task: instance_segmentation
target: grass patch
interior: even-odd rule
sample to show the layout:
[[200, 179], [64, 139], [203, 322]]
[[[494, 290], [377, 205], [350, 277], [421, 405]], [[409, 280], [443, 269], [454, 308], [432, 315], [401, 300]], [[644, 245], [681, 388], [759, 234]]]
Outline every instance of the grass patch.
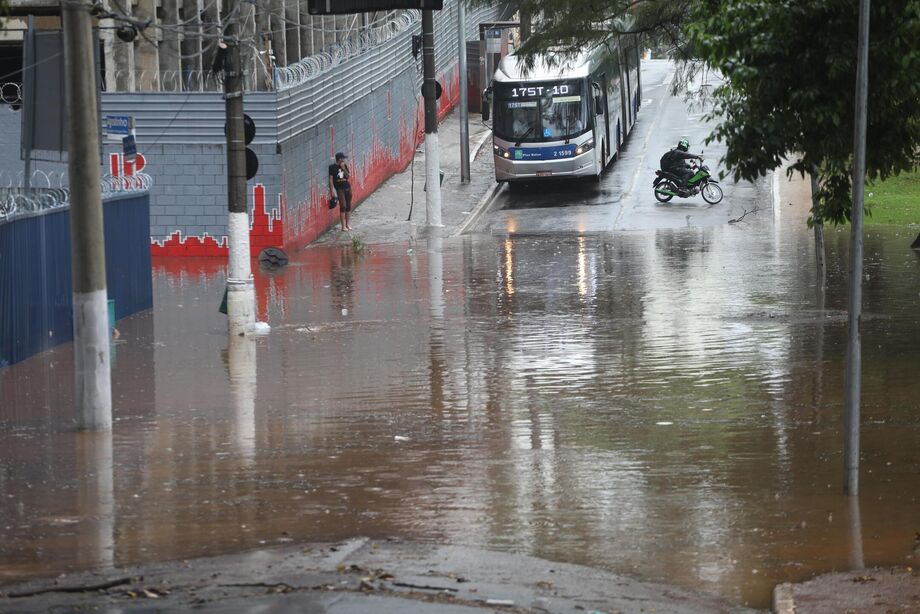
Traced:
[[920, 171], [909, 172], [866, 187], [866, 204], [870, 207], [871, 215], [865, 218], [865, 225], [895, 225], [899, 226], [920, 225]]

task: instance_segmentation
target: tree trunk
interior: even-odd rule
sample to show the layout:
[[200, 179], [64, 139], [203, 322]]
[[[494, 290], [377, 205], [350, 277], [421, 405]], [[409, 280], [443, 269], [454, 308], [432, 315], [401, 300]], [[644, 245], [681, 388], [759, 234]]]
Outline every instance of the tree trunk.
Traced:
[[825, 249], [823, 220], [820, 214], [816, 197], [819, 187], [817, 179], [817, 173], [814, 168], [810, 174], [812, 193], [812, 208], [814, 223], [816, 270], [816, 277], [819, 287], [824, 288], [826, 281], [826, 270]]

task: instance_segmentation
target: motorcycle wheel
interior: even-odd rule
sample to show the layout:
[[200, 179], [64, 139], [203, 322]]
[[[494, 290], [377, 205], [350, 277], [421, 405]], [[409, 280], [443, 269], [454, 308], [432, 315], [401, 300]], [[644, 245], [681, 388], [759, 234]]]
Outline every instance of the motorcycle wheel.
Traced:
[[660, 188], [671, 190], [676, 192], [677, 189], [671, 181], [665, 181], [660, 184], [654, 188], [654, 194], [656, 199], [660, 202], [669, 202], [673, 197], [672, 195], [664, 194], [657, 191]]
[[723, 197], [723, 192], [721, 188], [718, 184], [707, 182], [701, 189], [701, 195], [706, 202], [713, 205], [719, 203]]

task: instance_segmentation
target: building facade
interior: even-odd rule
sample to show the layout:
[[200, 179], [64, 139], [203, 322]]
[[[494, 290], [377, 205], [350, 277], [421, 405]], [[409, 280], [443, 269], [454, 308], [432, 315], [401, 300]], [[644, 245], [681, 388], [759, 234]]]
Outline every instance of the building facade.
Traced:
[[[420, 33], [420, 14], [415, 10], [332, 17], [308, 16], [305, 0], [257, 2], [240, 4], [246, 79], [245, 110], [256, 124], [256, 136], [249, 146], [258, 158], [258, 174], [249, 182], [252, 255], [268, 245], [296, 249], [309, 243], [334, 223], [337, 215], [325, 205], [327, 170], [336, 150], [350, 155], [357, 203], [391, 175], [407, 167], [423, 135], [421, 56], [412, 55], [412, 36]], [[126, 164], [118, 142], [105, 141], [104, 174], [117, 176], [139, 172], [151, 175], [151, 243], [154, 256], [225, 256], [227, 208], [224, 103], [219, 73], [211, 71], [223, 14], [220, 0], [186, 3], [175, 0], [138, 0], [130, 4], [110, 0], [106, 8], [143, 24], [132, 42], [124, 42], [110, 26], [126, 21], [102, 20], [100, 38], [104, 89], [101, 102], [102, 116], [132, 116], [140, 155], [136, 164]], [[458, 0], [446, 0], [442, 11], [435, 12], [436, 66], [443, 92], [438, 113], [443, 117], [459, 101]], [[465, 40], [477, 41], [480, 22], [500, 19], [502, 11], [494, 6], [468, 10]], [[5, 104], [0, 116], [0, 131], [12, 139], [16, 130], [13, 106]], [[0, 173], [14, 162], [8, 150], [0, 156]], [[478, 59], [470, 58], [468, 71], [479, 72]], [[43, 15], [44, 27], [53, 27], [54, 15]], [[20, 27], [23, 17], [18, 16], [7, 27]]]

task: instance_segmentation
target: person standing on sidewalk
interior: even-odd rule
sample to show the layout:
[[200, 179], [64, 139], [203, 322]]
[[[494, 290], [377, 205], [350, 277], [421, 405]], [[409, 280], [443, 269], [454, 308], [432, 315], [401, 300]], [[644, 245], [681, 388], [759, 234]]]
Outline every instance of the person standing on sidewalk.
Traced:
[[350, 183], [350, 170], [347, 163], [347, 155], [341, 152], [335, 153], [335, 163], [329, 166], [329, 182], [331, 194], [338, 197], [339, 205], [341, 228], [344, 232], [352, 230], [349, 224], [349, 214], [351, 210], [352, 195]]

